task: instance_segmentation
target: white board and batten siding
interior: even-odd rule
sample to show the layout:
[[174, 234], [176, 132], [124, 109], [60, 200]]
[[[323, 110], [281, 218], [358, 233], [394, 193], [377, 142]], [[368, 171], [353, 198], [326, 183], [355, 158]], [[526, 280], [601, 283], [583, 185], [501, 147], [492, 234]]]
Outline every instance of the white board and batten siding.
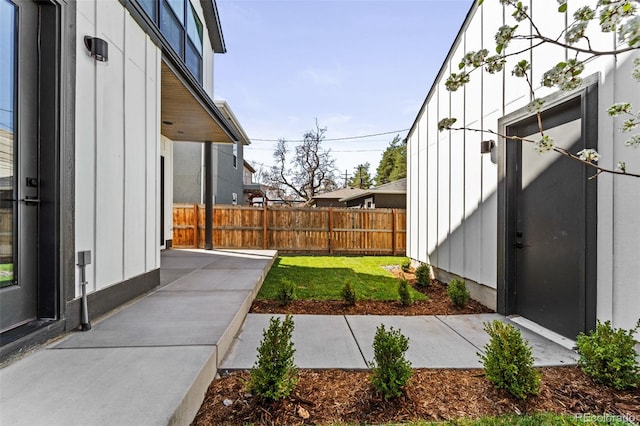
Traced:
[[[76, 231], [75, 242], [77, 251], [92, 250], [92, 264], [86, 269], [90, 293], [156, 269], [160, 266], [159, 237], [160, 127], [160, 74], [161, 52], [117, 0], [86, 0], [77, 3], [76, 178]], [[83, 39], [85, 35], [99, 37], [109, 42], [109, 59], [106, 63], [94, 61], [87, 53]], [[78, 280], [76, 276], [76, 296], [80, 293]]]
[[[515, 58], [509, 61], [503, 73], [492, 74], [473, 72], [470, 83], [455, 92], [448, 92], [443, 84], [451, 72], [458, 72], [458, 64], [464, 52], [486, 48], [493, 52], [495, 47], [494, 34], [503, 23], [513, 24], [513, 20], [498, 1], [486, 0], [480, 8], [474, 6], [423, 106], [408, 136], [408, 257], [431, 264], [440, 269], [495, 290], [497, 286], [497, 165], [492, 162], [490, 154], [480, 155], [480, 141], [491, 139], [498, 140], [492, 135], [465, 131], [437, 132], [437, 122], [443, 118], [453, 116], [459, 119], [455, 126], [498, 130], [498, 119], [527, 105], [530, 100], [524, 80], [511, 77]], [[612, 321], [616, 327], [631, 328], [640, 316], [640, 231], [640, 179], [602, 174], [598, 179], [597, 272], [597, 318]], [[603, 166], [615, 168], [618, 160], [626, 161], [628, 170], [640, 171], [640, 151], [624, 147], [624, 140], [629, 136], [618, 132], [622, 120], [612, 120], [605, 111], [613, 102], [628, 101], [640, 109], [640, 85], [631, 78], [633, 55], [619, 55], [617, 61], [607, 56], [588, 63], [582, 76], [596, 75], [599, 79], [598, 96], [599, 105], [598, 140]], [[553, 47], [535, 49], [528, 58], [532, 63], [531, 73], [538, 98], [554, 93], [555, 89], [540, 87], [541, 74], [565, 57], [566, 52]], [[555, 0], [525, 1], [543, 32], [558, 34], [565, 24], [565, 16], [554, 12], [558, 7]], [[595, 24], [590, 37], [592, 42], [609, 48], [615, 43], [611, 35], [602, 35]], [[568, 4], [570, 13], [587, 2], [572, 1]]]

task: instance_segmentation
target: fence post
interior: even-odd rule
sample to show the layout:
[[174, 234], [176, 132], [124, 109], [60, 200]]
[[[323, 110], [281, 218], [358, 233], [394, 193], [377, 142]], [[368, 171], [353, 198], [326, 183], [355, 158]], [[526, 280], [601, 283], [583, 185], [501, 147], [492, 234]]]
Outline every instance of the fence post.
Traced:
[[268, 229], [267, 222], [268, 212], [268, 208], [266, 200], [266, 196], [264, 200], [263, 217], [263, 249], [267, 249], [267, 242], [268, 244], [267, 237], [268, 239], [267, 233]]
[[392, 213], [392, 248], [393, 256], [397, 255], [396, 239], [397, 225], [397, 210], [393, 208]]
[[332, 242], [333, 230], [333, 208], [329, 206], [329, 232], [328, 236], [329, 250], [330, 255], [333, 255], [333, 246]]
[[196, 249], [199, 247], [199, 219], [198, 204], [194, 202], [193, 209], [194, 214], [193, 223], [194, 231], [193, 244]]

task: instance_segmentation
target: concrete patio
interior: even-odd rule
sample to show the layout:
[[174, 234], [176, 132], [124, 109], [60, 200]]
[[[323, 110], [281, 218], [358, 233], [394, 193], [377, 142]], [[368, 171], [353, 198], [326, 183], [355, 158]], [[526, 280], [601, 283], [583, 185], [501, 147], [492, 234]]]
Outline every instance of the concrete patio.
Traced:
[[170, 250], [162, 253], [161, 279], [163, 287], [94, 323], [91, 331], [75, 332], [11, 364], [0, 370], [0, 425], [23, 425], [185, 425], [191, 422], [201, 404], [205, 391], [216, 374], [220, 362], [240, 328], [253, 299], [276, 256], [277, 251], [232, 251]]

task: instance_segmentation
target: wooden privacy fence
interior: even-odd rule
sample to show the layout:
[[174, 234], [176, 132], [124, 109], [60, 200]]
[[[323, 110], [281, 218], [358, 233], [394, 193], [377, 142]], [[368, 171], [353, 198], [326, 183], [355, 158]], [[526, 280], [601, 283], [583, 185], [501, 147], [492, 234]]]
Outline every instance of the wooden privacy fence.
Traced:
[[[282, 252], [295, 253], [316, 253], [385, 254], [401, 255], [406, 253], [406, 210], [400, 209], [300, 208], [233, 206], [234, 205], [215, 205], [213, 209], [213, 248], [276, 249]], [[203, 248], [205, 239], [204, 230], [205, 205], [191, 204], [173, 204], [173, 246], [177, 248]]]

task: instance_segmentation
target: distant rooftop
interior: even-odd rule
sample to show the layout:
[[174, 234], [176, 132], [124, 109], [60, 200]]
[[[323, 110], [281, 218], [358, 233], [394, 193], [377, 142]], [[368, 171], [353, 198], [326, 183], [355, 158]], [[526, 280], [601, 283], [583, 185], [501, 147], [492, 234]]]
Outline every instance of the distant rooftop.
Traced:
[[341, 199], [341, 198], [354, 196], [367, 191], [362, 189], [356, 188], [348, 187], [337, 190], [317, 195], [312, 198], [315, 199]]
[[358, 193], [353, 193], [345, 196], [339, 200], [343, 202], [347, 201], [364, 196], [374, 194], [406, 194], [406, 186], [407, 188], [406, 177], [398, 180], [385, 184], [365, 190], [358, 190]]
[[402, 191], [406, 192], [407, 184], [407, 178], [403, 178], [398, 180], [369, 189], [377, 192], [398, 191]]

